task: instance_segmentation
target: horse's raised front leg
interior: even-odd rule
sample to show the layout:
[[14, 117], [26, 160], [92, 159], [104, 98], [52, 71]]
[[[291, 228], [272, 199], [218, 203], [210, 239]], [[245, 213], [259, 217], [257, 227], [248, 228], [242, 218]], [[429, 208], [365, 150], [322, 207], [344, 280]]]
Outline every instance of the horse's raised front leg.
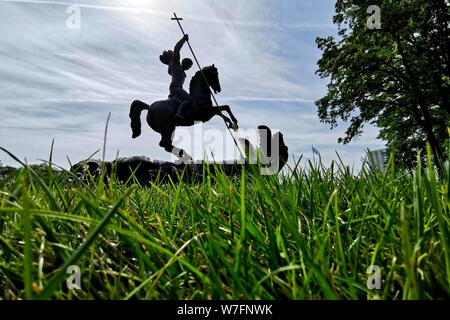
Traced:
[[229, 118], [222, 114], [222, 112], [221, 107], [210, 107], [206, 108], [203, 108], [202, 113], [202, 121], [205, 122], [209, 121], [212, 117], [218, 115], [223, 118], [229, 128], [235, 128], [235, 125]]
[[235, 130], [239, 129], [238, 128], [238, 124], [237, 126], [238, 121], [237, 120], [234, 116], [230, 109], [229, 105], [221, 105], [223, 106], [219, 106], [220, 111], [226, 111], [229, 115], [231, 118], [233, 122], [232, 126], [229, 128], [233, 128]]

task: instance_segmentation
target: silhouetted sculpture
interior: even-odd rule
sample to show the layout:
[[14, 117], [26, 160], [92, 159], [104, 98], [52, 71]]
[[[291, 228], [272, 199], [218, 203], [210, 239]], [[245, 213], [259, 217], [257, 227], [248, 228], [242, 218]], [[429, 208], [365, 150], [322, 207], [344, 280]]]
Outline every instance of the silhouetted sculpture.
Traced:
[[[172, 76], [172, 82], [170, 88], [170, 95], [168, 100], [157, 101], [150, 105], [148, 105], [141, 101], [133, 101], [130, 110], [131, 126], [134, 138], [138, 137], [141, 133], [141, 126], [140, 115], [143, 109], [148, 110], [147, 119], [148, 125], [155, 131], [161, 134], [161, 140], [159, 145], [182, 160], [188, 161], [193, 159], [183, 150], [173, 146], [172, 142], [173, 132], [177, 126], [193, 126], [195, 121], [207, 122], [215, 115], [221, 116], [225, 121], [229, 128], [238, 129], [237, 120], [232, 113], [229, 105], [223, 105], [218, 107], [214, 107], [211, 100], [211, 93], [209, 86], [217, 93], [221, 91], [217, 68], [213, 65], [204, 68], [193, 76], [190, 82], [189, 95], [188, 97], [182, 87], [185, 76], [184, 70], [187, 70], [190, 66], [188, 60], [184, 59], [181, 65], [179, 61], [179, 52], [183, 43], [188, 39], [184, 37], [176, 44], [174, 52], [166, 51], [159, 57], [161, 61], [168, 64], [169, 68], [169, 72]], [[180, 106], [182, 103], [182, 116], [175, 117]], [[231, 119], [223, 115], [221, 111], [225, 111], [230, 115]]]
[[169, 98], [175, 101], [179, 106], [175, 118], [177, 122], [181, 122], [185, 120], [184, 115], [186, 107], [191, 104], [192, 101], [190, 96], [183, 88], [186, 76], [185, 71], [190, 69], [192, 65], [192, 60], [188, 58], [184, 58], [180, 64], [180, 51], [185, 42], [189, 39], [187, 33], [175, 46], [174, 51], [169, 50], [165, 51], [160, 56], [160, 61], [168, 66], [168, 73], [173, 77], [169, 87], [170, 93]]
[[[245, 153], [246, 161], [252, 164], [260, 163], [263, 166], [268, 166], [277, 165], [274, 169], [277, 173], [284, 166], [288, 158], [288, 148], [284, 142], [284, 138], [281, 132], [272, 133], [271, 129], [265, 125], [260, 125], [258, 128], [258, 144], [259, 146], [258, 151], [247, 139], [239, 138], [239, 141], [243, 147]], [[258, 160], [258, 153], [259, 155], [259, 163]]]

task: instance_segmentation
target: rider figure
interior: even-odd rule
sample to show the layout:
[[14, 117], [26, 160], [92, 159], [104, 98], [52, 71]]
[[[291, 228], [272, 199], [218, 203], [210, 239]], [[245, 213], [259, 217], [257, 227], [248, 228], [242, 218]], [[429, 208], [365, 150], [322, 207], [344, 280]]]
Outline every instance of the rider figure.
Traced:
[[175, 118], [177, 122], [185, 120], [184, 115], [186, 108], [192, 101], [190, 95], [183, 89], [183, 85], [186, 77], [185, 71], [191, 68], [192, 64], [192, 60], [188, 58], [184, 58], [180, 64], [180, 51], [184, 43], [189, 39], [187, 33], [175, 46], [174, 51], [168, 50], [163, 52], [160, 56], [161, 62], [168, 65], [168, 73], [172, 76], [172, 80], [169, 89], [170, 89], [170, 93], [169, 97], [179, 104]]

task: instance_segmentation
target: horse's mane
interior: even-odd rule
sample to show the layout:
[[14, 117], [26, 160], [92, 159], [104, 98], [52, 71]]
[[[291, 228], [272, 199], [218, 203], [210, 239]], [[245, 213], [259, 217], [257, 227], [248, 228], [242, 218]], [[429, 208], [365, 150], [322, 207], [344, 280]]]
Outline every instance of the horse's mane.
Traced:
[[191, 79], [189, 88], [189, 92], [191, 95], [193, 87], [196, 82], [200, 80], [200, 81], [204, 81], [202, 76], [201, 72], [204, 72], [207, 79], [208, 81], [208, 71], [216, 68], [213, 66], [207, 66], [202, 69], [202, 71], [197, 71], [193, 77]]
[[190, 81], [189, 89], [189, 93], [192, 94], [192, 92], [194, 84], [195, 83], [198, 81], [198, 77], [201, 76], [200, 71], [197, 71], [194, 76], [193, 75]]

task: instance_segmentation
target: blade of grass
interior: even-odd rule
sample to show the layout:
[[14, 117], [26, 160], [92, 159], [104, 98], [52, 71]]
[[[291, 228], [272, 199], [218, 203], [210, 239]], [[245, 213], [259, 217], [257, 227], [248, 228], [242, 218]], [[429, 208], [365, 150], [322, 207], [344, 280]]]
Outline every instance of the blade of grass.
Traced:
[[69, 266], [74, 264], [86, 253], [89, 248], [99, 235], [109, 222], [119, 207], [122, 202], [126, 199], [133, 189], [130, 189], [120, 198], [112, 208], [110, 208], [101, 221], [87, 238], [84, 242], [72, 255], [61, 267], [52, 279], [47, 284], [44, 289], [37, 297], [37, 298], [42, 300], [49, 299], [53, 294], [55, 290], [60, 284], [66, 274], [66, 271]]

